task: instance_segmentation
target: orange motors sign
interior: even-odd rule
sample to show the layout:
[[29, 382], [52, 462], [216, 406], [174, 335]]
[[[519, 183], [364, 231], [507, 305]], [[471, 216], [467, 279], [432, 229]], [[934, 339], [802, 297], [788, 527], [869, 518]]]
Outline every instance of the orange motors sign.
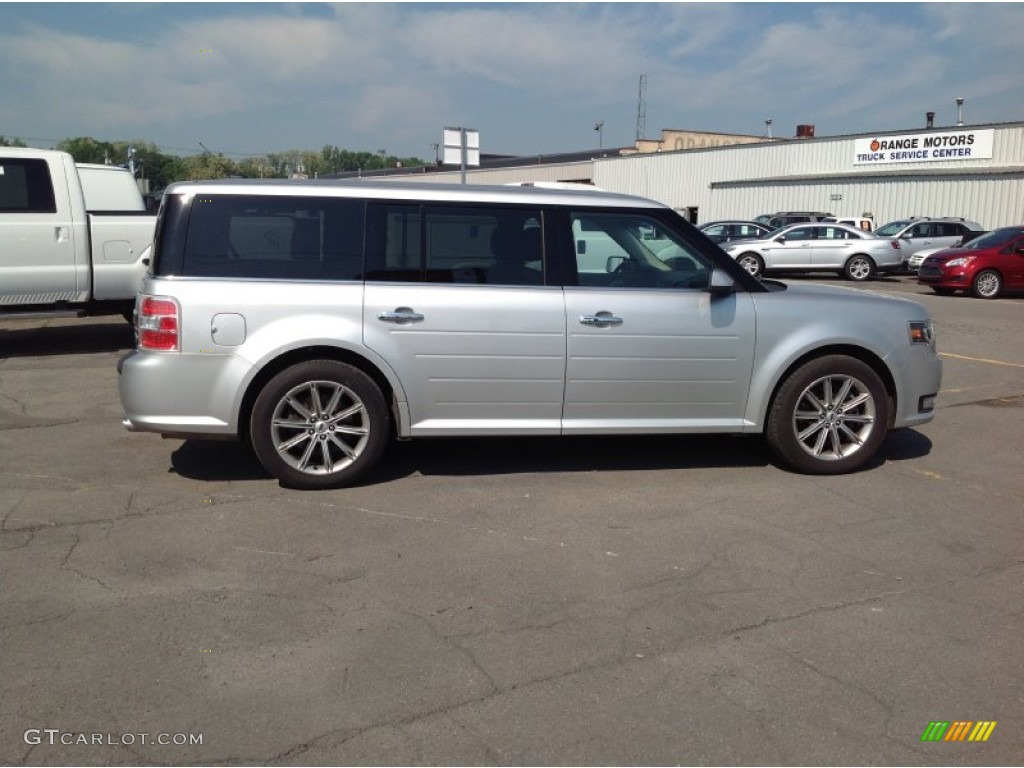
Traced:
[[859, 139], [855, 141], [854, 165], [892, 164], [897, 163], [929, 163], [992, 158], [994, 129], [973, 131], [930, 132], [919, 134], [908, 134]]

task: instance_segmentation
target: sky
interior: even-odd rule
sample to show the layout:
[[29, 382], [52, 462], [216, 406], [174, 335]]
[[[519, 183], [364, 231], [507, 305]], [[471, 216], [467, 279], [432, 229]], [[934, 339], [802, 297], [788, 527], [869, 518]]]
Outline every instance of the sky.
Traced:
[[965, 124], [1024, 121], [1024, 4], [1016, 3], [182, 3], [0, 3], [0, 135], [45, 148], [67, 137], [149, 141], [168, 154], [191, 155], [207, 149], [235, 158], [326, 146], [432, 160], [445, 126], [479, 130], [482, 153], [533, 155], [633, 146], [642, 114], [645, 138], [659, 138], [662, 128], [763, 135], [793, 137], [798, 124], [814, 124], [818, 137], [924, 128], [928, 111], [935, 111], [935, 126], [956, 125], [956, 97], [962, 97]]

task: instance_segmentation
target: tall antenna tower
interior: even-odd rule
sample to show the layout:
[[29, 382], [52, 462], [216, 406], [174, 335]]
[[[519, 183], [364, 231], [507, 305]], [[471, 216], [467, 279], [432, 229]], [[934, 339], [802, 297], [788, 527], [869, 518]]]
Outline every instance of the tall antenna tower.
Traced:
[[646, 132], [645, 121], [646, 123], [646, 75], [641, 75], [639, 80], [637, 116], [636, 131], [636, 140], [638, 141], [643, 138]]

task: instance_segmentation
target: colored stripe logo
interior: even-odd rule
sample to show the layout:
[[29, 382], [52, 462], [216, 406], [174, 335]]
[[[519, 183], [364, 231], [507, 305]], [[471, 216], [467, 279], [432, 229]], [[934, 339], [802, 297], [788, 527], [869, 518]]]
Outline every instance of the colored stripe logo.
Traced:
[[988, 741], [998, 721], [931, 721], [923, 733], [920, 740], [924, 742], [952, 741], [961, 742], [965, 741], [978, 742]]

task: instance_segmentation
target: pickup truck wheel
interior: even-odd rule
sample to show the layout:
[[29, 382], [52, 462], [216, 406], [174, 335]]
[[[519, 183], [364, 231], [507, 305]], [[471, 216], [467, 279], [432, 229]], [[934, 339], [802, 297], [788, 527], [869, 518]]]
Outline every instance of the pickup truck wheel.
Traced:
[[739, 265], [754, 277], [760, 276], [764, 270], [764, 263], [760, 256], [754, 253], [745, 253], [736, 258]]
[[867, 280], [872, 276], [875, 270], [875, 265], [871, 258], [863, 255], [853, 255], [846, 263], [844, 269], [844, 273], [847, 279], [858, 282]]
[[286, 487], [311, 490], [349, 486], [361, 479], [379, 460], [388, 444], [389, 420], [385, 401], [379, 387], [363, 372], [347, 364], [328, 360], [315, 360], [297, 364], [279, 373], [266, 384], [255, 401], [250, 424], [252, 446], [262, 465]]
[[800, 472], [819, 475], [848, 473], [860, 468], [874, 456], [886, 436], [889, 403], [883, 383], [877, 373], [864, 362], [842, 355], [831, 355], [809, 361], [791, 373], [779, 389], [769, 409], [765, 432], [771, 450], [785, 463]]

